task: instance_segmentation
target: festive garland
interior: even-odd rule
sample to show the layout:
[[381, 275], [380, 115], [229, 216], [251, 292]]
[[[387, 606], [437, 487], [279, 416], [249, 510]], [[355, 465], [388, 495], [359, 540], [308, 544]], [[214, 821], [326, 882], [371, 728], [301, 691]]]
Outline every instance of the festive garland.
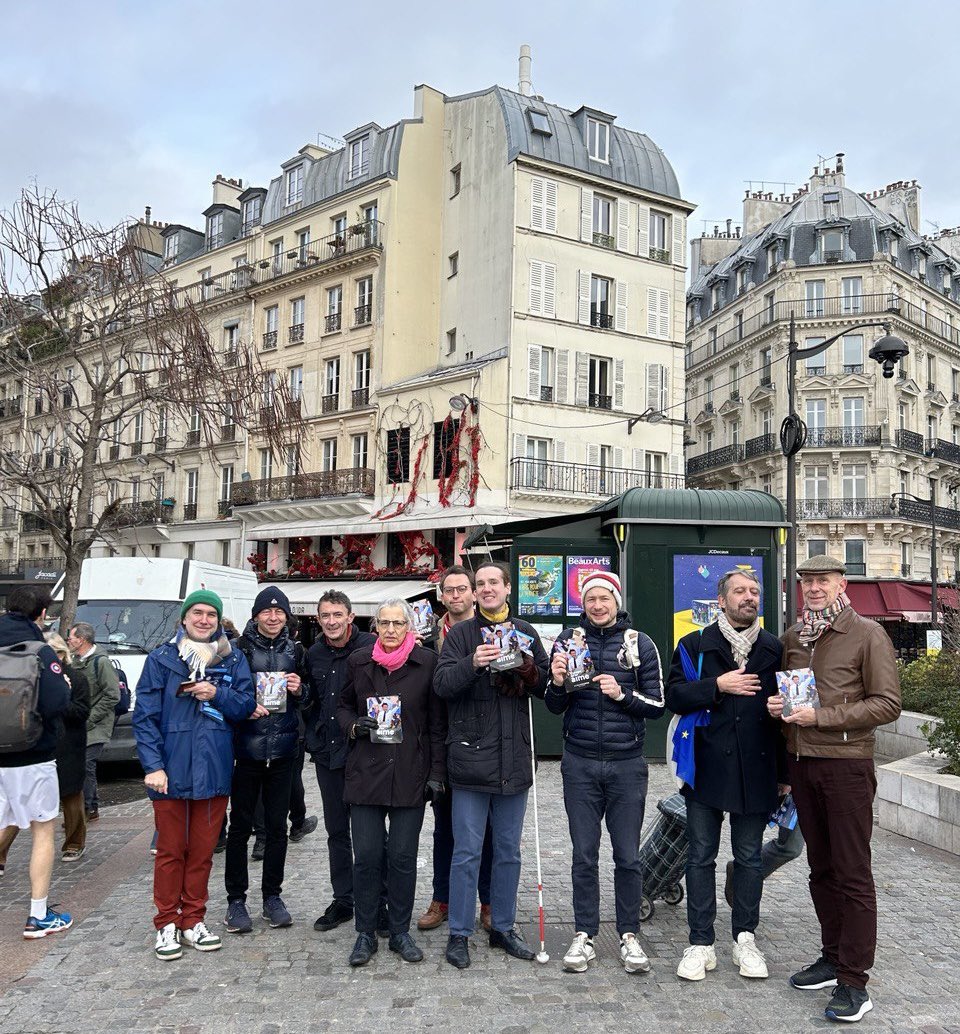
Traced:
[[[312, 579], [338, 577], [352, 569], [357, 580], [370, 580], [402, 575], [428, 575], [429, 580], [436, 581], [442, 572], [442, 557], [438, 548], [426, 540], [421, 531], [398, 532], [398, 539], [404, 552], [404, 563], [391, 567], [376, 568], [370, 559], [377, 540], [377, 535], [343, 535], [337, 541], [341, 550], [316, 553], [304, 549], [293, 556], [285, 575], [280, 575], [273, 569], [267, 570], [266, 558], [257, 552], [246, 557], [261, 582], [299, 575]], [[433, 566], [427, 569], [419, 562], [425, 558], [432, 558]]]
[[430, 436], [428, 432], [422, 438], [416, 454], [413, 472], [410, 479], [410, 489], [406, 499], [399, 503], [391, 513], [383, 513], [389, 504], [387, 504], [371, 516], [382, 521], [389, 520], [402, 514], [412, 507], [418, 497], [417, 487], [423, 475], [424, 459], [428, 450]]

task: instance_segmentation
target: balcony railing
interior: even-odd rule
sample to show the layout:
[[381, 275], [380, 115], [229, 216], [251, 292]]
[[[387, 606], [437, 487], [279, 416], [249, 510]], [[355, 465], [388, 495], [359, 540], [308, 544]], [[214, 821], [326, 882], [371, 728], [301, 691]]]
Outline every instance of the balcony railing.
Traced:
[[165, 506], [158, 500], [121, 504], [108, 523], [110, 527], [118, 528], [171, 523], [174, 517], [174, 507], [170, 505]]
[[143, 450], [143, 441], [135, 441], [130, 444], [131, 454], [133, 457], [142, 455]]
[[[901, 518], [913, 523], [929, 527], [931, 519], [929, 502], [924, 502], [906, 498], [898, 498], [895, 503], [897, 513]], [[960, 510], [950, 507], [938, 507], [936, 509], [936, 522], [939, 528], [960, 529]]]
[[554, 390], [553, 386], [541, 385], [540, 390], [540, 401], [543, 402], [552, 403], [554, 399]]
[[511, 488], [516, 491], [528, 491], [560, 495], [584, 495], [608, 497], [620, 494], [628, 489], [637, 487], [675, 489], [684, 487], [683, 476], [640, 470], [597, 466], [515, 457], [511, 461]]
[[909, 577], [911, 574], [911, 565], [902, 563], [900, 566], [901, 577]]
[[231, 424], [222, 425], [220, 428], [220, 438], [221, 442], [232, 442], [236, 440], [236, 435], [237, 429], [236, 425], [231, 423]]
[[811, 521], [838, 518], [858, 519], [879, 517], [889, 519], [891, 515], [889, 498], [835, 498], [809, 499], [798, 500], [798, 519]]
[[367, 304], [358, 306], [354, 310], [354, 327], [359, 327], [371, 323], [372, 319], [372, 305]]
[[230, 515], [232, 504], [229, 499], [223, 499], [218, 501], [218, 516], [223, 517]]
[[823, 376], [826, 372], [826, 366], [824, 365], [813, 366], [807, 365], [804, 369], [805, 375], [810, 377], [817, 376]]
[[[862, 374], [864, 371], [864, 367], [862, 363], [856, 364], [844, 364], [843, 369], [844, 374]], [[849, 564], [848, 569], [849, 571]]]
[[896, 433], [896, 440], [897, 448], [903, 451], [911, 452], [920, 455], [925, 455], [925, 443], [922, 435], [915, 432], [899, 429]]
[[288, 399], [285, 406], [287, 418], [293, 420], [299, 420], [302, 412], [302, 398], [298, 398]]
[[878, 425], [849, 427], [833, 426], [808, 429], [808, 435], [806, 444], [807, 448], [835, 447], [850, 447], [879, 446], [881, 442], [881, 427]]
[[263, 334], [262, 345], [262, 350], [271, 350], [277, 348], [277, 339], [278, 333], [275, 329], [271, 331], [268, 331]]
[[772, 433], [768, 433], [748, 440], [744, 446], [744, 456], [748, 459], [754, 457], [768, 454], [777, 451], [778, 447], [778, 440], [776, 435]]
[[162, 452], [166, 451], [168, 443], [168, 439], [166, 435], [159, 435], [154, 439], [155, 451], [158, 452]]
[[591, 326], [603, 329], [613, 329], [614, 325], [614, 314], [591, 307], [590, 319]]
[[609, 249], [615, 249], [615, 238], [610, 234], [594, 231], [592, 236], [593, 244], [597, 246]]
[[342, 314], [339, 311], [325, 316], [325, 333], [332, 333], [341, 329]]
[[16, 396], [5, 399], [0, 399], [0, 419], [10, 417], [20, 416], [22, 408], [22, 400], [20, 396]]
[[299, 323], [290, 326], [288, 329], [288, 343], [296, 343], [304, 341], [304, 323]]
[[686, 473], [688, 477], [716, 467], [742, 462], [744, 458], [745, 447], [741, 445], [729, 445], [689, 458], [686, 463]]
[[845, 565], [846, 571], [846, 575], [865, 576], [866, 574], [866, 566], [865, 562], [846, 562]]
[[608, 410], [612, 409], [612, 396], [606, 394], [594, 393], [590, 393], [588, 397], [588, 404], [590, 408], [595, 408]]
[[368, 468], [347, 468], [335, 471], [307, 473], [239, 483], [234, 485], [231, 491], [231, 502], [233, 506], [242, 506], [271, 501], [318, 499], [350, 495], [372, 496], [374, 492], [375, 472]]
[[197, 519], [197, 515], [198, 507], [197, 503], [185, 503], [183, 509], [183, 518], [185, 521]]
[[953, 464], [960, 465], [960, 446], [951, 442], [940, 439], [927, 439], [926, 444], [926, 450], [929, 455]]
[[325, 414], [337, 412], [339, 408], [339, 395], [336, 393], [330, 393], [321, 397], [321, 413]]
[[187, 448], [196, 447], [200, 445], [201, 430], [190, 430], [186, 433], [185, 440], [185, 447]]
[[351, 408], [361, 408], [369, 405], [369, 387], [354, 389], [351, 393]]

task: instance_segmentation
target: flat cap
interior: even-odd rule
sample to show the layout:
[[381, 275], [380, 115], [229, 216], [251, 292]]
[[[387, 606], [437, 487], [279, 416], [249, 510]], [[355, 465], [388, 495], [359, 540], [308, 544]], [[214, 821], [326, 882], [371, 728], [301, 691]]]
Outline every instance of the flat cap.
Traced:
[[797, 568], [797, 574], [835, 572], [845, 576], [846, 570], [844, 562], [827, 555], [816, 555], [802, 562]]

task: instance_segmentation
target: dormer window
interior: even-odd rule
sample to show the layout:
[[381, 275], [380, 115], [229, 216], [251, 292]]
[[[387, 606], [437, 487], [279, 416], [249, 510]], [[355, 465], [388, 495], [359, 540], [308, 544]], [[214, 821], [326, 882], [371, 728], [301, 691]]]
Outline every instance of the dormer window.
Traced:
[[175, 262], [178, 256], [179, 240], [179, 234], [173, 234], [165, 238], [164, 249], [164, 261], [170, 263]]
[[839, 213], [840, 195], [839, 191], [827, 191], [822, 196], [823, 210], [826, 218], [831, 219], [839, 218]]
[[532, 131], [545, 136], [552, 136], [552, 129], [549, 118], [545, 112], [537, 110], [531, 108], [527, 110], [528, 117]]
[[779, 260], [779, 241], [775, 241], [767, 247], [767, 265], [769, 273], [773, 273]]
[[916, 258], [916, 268], [917, 276], [921, 279], [925, 279], [926, 273], [926, 256], [922, 251], [918, 251]]
[[209, 216], [207, 226], [207, 239], [206, 244], [207, 250], [211, 250], [220, 247], [223, 242], [223, 213], [219, 212]]
[[285, 194], [287, 207], [301, 202], [303, 194], [304, 169], [303, 165], [298, 165], [286, 171], [286, 189]]
[[258, 195], [252, 198], [245, 203], [243, 207], [243, 223], [242, 232], [244, 236], [249, 235], [255, 227], [259, 225], [262, 213], [262, 197]]
[[942, 270], [942, 289], [944, 294], [950, 294], [952, 287], [952, 282], [951, 271], [949, 267], [943, 265]]
[[349, 178], [354, 179], [363, 175], [367, 172], [369, 164], [369, 156], [370, 138], [368, 134], [351, 142], [349, 146]]
[[839, 262], [843, 259], [844, 243], [844, 233], [840, 230], [824, 230], [821, 235], [821, 241], [822, 261], [829, 263], [834, 262]]
[[898, 262], [899, 245], [897, 235], [891, 231], [888, 231], [887, 236], [887, 250], [890, 260], [894, 263]]
[[588, 153], [590, 158], [605, 163], [609, 161], [609, 124], [592, 118], [588, 120]]

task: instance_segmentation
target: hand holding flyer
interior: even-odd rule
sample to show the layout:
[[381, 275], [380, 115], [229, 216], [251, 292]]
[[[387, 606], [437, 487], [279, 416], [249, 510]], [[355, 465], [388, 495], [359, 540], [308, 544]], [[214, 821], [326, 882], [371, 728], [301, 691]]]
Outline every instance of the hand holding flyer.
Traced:
[[266, 708], [269, 713], [285, 713], [287, 709], [287, 672], [259, 672], [255, 674], [256, 684], [256, 703]]
[[575, 628], [569, 638], [559, 640], [555, 643], [554, 652], [566, 655], [567, 671], [565, 679], [565, 685], [567, 692], [590, 688], [594, 673], [594, 667], [583, 628]]
[[366, 701], [367, 707], [367, 716], [375, 720], [377, 724], [376, 728], [370, 730], [370, 738], [372, 743], [398, 744], [403, 742], [401, 711], [401, 698], [396, 695], [368, 697]]
[[[492, 671], [506, 671], [519, 667], [524, 663], [521, 654], [523, 645], [520, 637], [523, 635], [509, 622], [482, 627], [481, 632], [484, 643], [498, 647], [499, 655], [490, 662], [489, 666]], [[528, 639], [532, 645], [532, 639], [528, 636], [522, 637]]]
[[820, 705], [814, 672], [810, 667], [776, 672], [778, 691], [783, 701], [783, 709], [782, 713], [784, 717], [791, 715], [797, 710], [803, 708], [811, 708], [818, 709]]

